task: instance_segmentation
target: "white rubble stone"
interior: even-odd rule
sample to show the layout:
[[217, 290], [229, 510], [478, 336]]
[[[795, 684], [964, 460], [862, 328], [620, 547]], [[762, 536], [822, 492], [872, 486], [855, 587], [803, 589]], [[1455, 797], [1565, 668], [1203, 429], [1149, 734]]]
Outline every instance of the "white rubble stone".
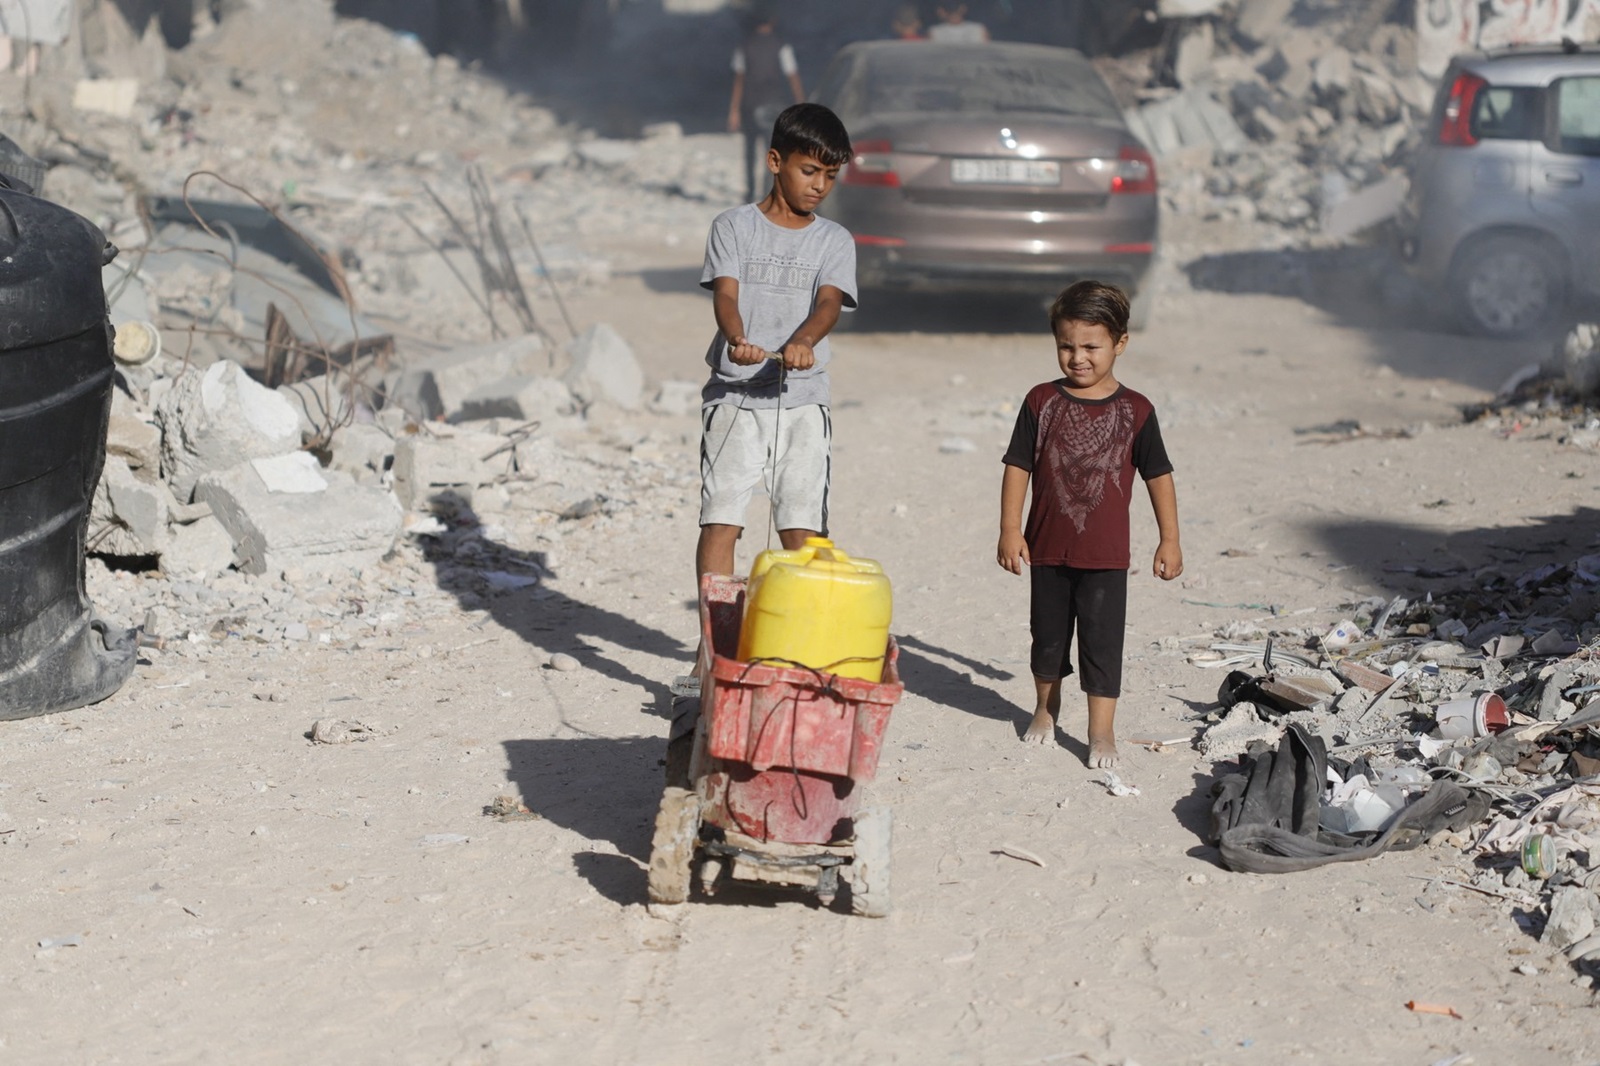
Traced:
[[585, 162], [599, 167], [608, 168], [619, 167], [631, 161], [639, 152], [639, 145], [635, 142], [602, 138], [578, 143], [575, 147], [577, 155]]
[[480, 387], [512, 376], [536, 374], [549, 369], [549, 360], [542, 339], [535, 335], [526, 335], [507, 340], [457, 349], [414, 362], [398, 375], [388, 391], [388, 402], [423, 420], [432, 420], [458, 413], [467, 397]]
[[516, 375], [480, 386], [466, 397], [459, 410], [452, 417], [452, 422], [496, 418], [507, 418], [522, 421], [553, 421], [573, 414], [576, 408], [576, 400], [567, 385], [558, 379], [537, 375]]
[[1595, 919], [1591, 904], [1594, 892], [1577, 886], [1569, 885], [1556, 889], [1552, 896], [1547, 922], [1540, 942], [1555, 951], [1562, 951], [1588, 937], [1595, 929]]
[[118, 413], [114, 409], [108, 423], [106, 446], [107, 454], [121, 457], [140, 480], [153, 481], [159, 479], [160, 471], [161, 432], [159, 428], [131, 415]]
[[1262, 721], [1253, 703], [1241, 702], [1232, 707], [1223, 719], [1209, 727], [1199, 741], [1198, 748], [1203, 756], [1214, 761], [1244, 754], [1251, 743], [1259, 740], [1274, 744], [1280, 738], [1284, 730], [1281, 724]]
[[280, 455], [300, 447], [300, 424], [292, 405], [282, 396], [256, 382], [236, 363], [223, 359], [201, 371], [183, 374], [157, 407], [157, 419], [162, 429], [163, 472], [180, 503], [190, 500], [197, 480], [207, 473], [228, 469], [252, 458]]
[[306, 573], [324, 573], [375, 564], [392, 548], [401, 528], [402, 511], [389, 491], [359, 484], [342, 472], [327, 473], [328, 490], [310, 494], [271, 493], [252, 464], [245, 462], [227, 470], [206, 474], [196, 486], [195, 499], [208, 503], [233, 540], [236, 566], [246, 573], [277, 573], [292, 567]]
[[650, 405], [650, 409], [657, 414], [672, 416], [682, 416], [699, 409], [701, 405], [702, 387], [699, 383], [681, 380], [669, 380], [662, 383]]
[[376, 424], [357, 423], [343, 427], [336, 432], [330, 444], [331, 468], [352, 474], [359, 482], [369, 476], [382, 474], [388, 465], [388, 460], [395, 450], [395, 442], [387, 432]]
[[586, 403], [605, 400], [625, 410], [638, 410], [643, 402], [644, 374], [628, 343], [607, 323], [598, 323], [568, 343], [564, 349], [572, 364], [564, 379], [576, 398]]
[[1234, 29], [1248, 40], [1261, 44], [1270, 40], [1288, 23], [1290, 14], [1294, 7], [1295, 0], [1238, 0]]
[[1312, 64], [1313, 84], [1319, 94], [1326, 99], [1336, 99], [1349, 89], [1355, 74], [1352, 55], [1346, 50], [1335, 45], [1326, 49]]
[[392, 473], [394, 493], [402, 506], [408, 510], [426, 505], [434, 496], [444, 492], [454, 492], [470, 502], [473, 489], [493, 481], [499, 469], [483, 458], [505, 444], [505, 439], [496, 435], [462, 431], [446, 436], [415, 434], [401, 437], [395, 443]]
[[171, 497], [165, 485], [139, 480], [120, 456], [108, 455], [92, 499], [90, 525], [91, 550], [96, 553], [120, 557], [158, 555], [166, 548]]
[[172, 527], [168, 544], [161, 554], [161, 568], [170, 578], [201, 579], [222, 573], [232, 566], [234, 559], [234, 547], [232, 538], [220, 522], [213, 516], [205, 516], [187, 525], [177, 525]]
[[328, 487], [328, 482], [322, 475], [320, 465], [315, 457], [303, 450], [280, 456], [252, 459], [250, 463], [270, 493], [307, 494], [325, 491]]

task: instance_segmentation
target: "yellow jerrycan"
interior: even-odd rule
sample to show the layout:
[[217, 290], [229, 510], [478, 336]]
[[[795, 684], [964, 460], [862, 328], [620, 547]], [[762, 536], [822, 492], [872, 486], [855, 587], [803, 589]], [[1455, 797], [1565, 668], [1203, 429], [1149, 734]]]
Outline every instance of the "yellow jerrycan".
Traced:
[[826, 538], [812, 537], [798, 550], [768, 550], [756, 556], [749, 579], [739, 649], [739, 660], [778, 659], [798, 663], [817, 670], [876, 683], [882, 680], [892, 609], [891, 584], [876, 561], [851, 557]]

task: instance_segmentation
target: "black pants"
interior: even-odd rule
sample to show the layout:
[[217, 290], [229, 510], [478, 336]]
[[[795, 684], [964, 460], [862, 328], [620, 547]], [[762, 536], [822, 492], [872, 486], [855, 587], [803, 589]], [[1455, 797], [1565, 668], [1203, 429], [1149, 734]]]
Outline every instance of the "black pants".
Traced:
[[1120, 694], [1126, 613], [1127, 571], [1036, 565], [1031, 567], [1030, 625], [1032, 636], [1031, 669], [1037, 680], [1055, 681], [1073, 673], [1068, 652], [1077, 628], [1080, 687], [1088, 695], [1117, 698]]

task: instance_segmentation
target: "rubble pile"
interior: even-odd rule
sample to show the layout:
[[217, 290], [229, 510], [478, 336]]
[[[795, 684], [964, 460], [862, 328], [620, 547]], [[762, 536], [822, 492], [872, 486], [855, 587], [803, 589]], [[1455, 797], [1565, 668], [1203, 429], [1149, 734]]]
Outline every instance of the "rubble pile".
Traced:
[[1485, 568], [1455, 589], [1415, 599], [1369, 600], [1331, 629], [1233, 623], [1188, 658], [1203, 669], [1229, 669], [1198, 746], [1205, 756], [1218, 761], [1265, 750], [1296, 723], [1327, 744], [1329, 777], [1322, 799], [1320, 832], [1365, 840], [1383, 830], [1407, 804], [1437, 781], [1448, 780], [1493, 800], [1488, 820], [1468, 831], [1440, 831], [1430, 843], [1460, 848], [1467, 869], [1457, 887], [1501, 898], [1506, 912], [1556, 952], [1565, 952], [1590, 988], [1600, 984], [1600, 802], [1600, 555], [1508, 574]]
[[[183, 648], [233, 636], [275, 644], [308, 640], [346, 644], [426, 614], [482, 607], [497, 595], [530, 587], [551, 574], [549, 559], [570, 528], [625, 524], [636, 502], [668, 515], [696, 497], [691, 434], [671, 429], [647, 432], [598, 429], [590, 418], [607, 407], [642, 406], [643, 380], [625, 342], [606, 326], [596, 326], [551, 357], [536, 336], [465, 347], [393, 371], [376, 388], [340, 373], [269, 390], [228, 359], [196, 368], [169, 354], [122, 370], [108, 433], [106, 468], [94, 498], [88, 544], [98, 606], [106, 615], [144, 621], [146, 644]], [[669, 383], [649, 406], [664, 415], [683, 415], [686, 383]], [[430, 572], [423, 555], [469, 534], [474, 547], [448, 553], [448, 571]], [[554, 360], [568, 368], [564, 378], [538, 372]], [[602, 360], [606, 371], [601, 385], [592, 376]]]
[[683, 417], [699, 407], [695, 384], [647, 382], [628, 344], [609, 325], [571, 322], [561, 294], [609, 283], [611, 266], [594, 247], [610, 236], [703, 229], [704, 202], [733, 204], [742, 186], [735, 138], [686, 136], [672, 123], [646, 129], [638, 141], [609, 141], [569, 127], [515, 89], [372, 22], [335, 18], [330, 0], [229, 4], [219, 21], [181, 52], [164, 50], [153, 27], [130, 27], [114, 3], [87, 5], [81, 48], [47, 52], [36, 75], [0, 74], [6, 132], [45, 165], [40, 193], [94, 220], [120, 250], [104, 277], [119, 362], [104, 472], [94, 496], [88, 540], [94, 601], [106, 617], [140, 623], [151, 655], [206, 656], [219, 640], [244, 639], [275, 649], [304, 640], [353, 647], [449, 610], [492, 608], [497, 597], [548, 581], [557, 548], [570, 529], [625, 525], [636, 502], [668, 515], [695, 498], [692, 441], [668, 422], [648, 433], [609, 428], [613, 411]]
[[1288, 229], [1344, 237], [1385, 218], [1397, 207], [1404, 187], [1397, 170], [1431, 105], [1436, 82], [1418, 71], [1415, 30], [1387, 19], [1371, 26], [1375, 5], [1297, 5], [1291, 0], [1241, 0], [1201, 18], [1174, 20], [1165, 53], [1144, 59], [1150, 68], [1129, 119], [1135, 131], [1159, 158], [1165, 207], [1202, 218], [1265, 222]]

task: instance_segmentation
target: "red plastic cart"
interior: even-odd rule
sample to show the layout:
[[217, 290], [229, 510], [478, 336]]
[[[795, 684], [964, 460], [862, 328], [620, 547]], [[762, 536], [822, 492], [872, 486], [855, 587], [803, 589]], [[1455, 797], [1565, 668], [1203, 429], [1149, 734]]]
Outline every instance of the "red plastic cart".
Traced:
[[881, 682], [867, 682], [777, 661], [740, 662], [735, 658], [744, 609], [745, 580], [708, 574], [702, 578], [699, 603], [702, 635], [699, 712], [693, 731], [669, 743], [667, 783], [656, 820], [649, 872], [649, 896], [654, 903], [676, 904], [687, 900], [694, 880], [708, 896], [725, 880], [793, 887], [814, 892], [825, 905], [835, 898], [841, 874], [848, 880], [854, 913], [881, 917], [890, 911], [891, 810], [861, 805], [864, 787], [874, 778], [890, 713], [903, 691], [897, 668], [898, 648], [890, 637]]

